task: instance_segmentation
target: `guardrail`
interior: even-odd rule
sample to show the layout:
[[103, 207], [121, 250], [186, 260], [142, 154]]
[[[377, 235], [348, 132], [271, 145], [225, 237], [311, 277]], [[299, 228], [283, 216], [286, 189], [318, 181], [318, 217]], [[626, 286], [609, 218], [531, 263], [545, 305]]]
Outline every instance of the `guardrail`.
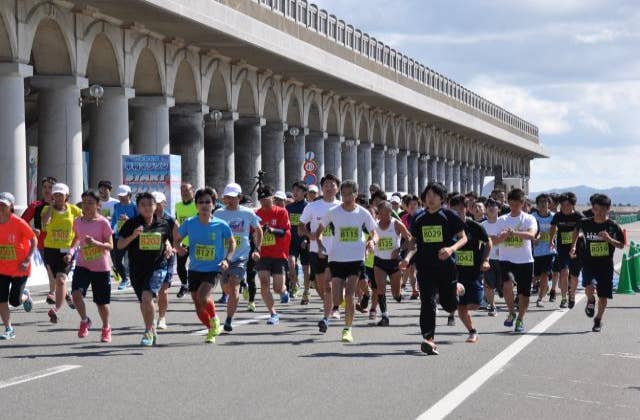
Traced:
[[626, 224], [633, 223], [639, 221], [640, 221], [640, 215], [638, 214], [620, 214], [618, 215], [612, 215], [612, 219], [616, 221], [619, 224]]

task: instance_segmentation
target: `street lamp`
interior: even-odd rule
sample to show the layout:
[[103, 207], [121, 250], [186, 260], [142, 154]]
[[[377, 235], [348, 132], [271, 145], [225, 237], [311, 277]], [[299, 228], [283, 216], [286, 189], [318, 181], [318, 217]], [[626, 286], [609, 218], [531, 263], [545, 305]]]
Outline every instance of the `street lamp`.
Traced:
[[79, 99], [79, 106], [83, 106], [86, 103], [95, 103], [96, 107], [100, 106], [104, 96], [104, 88], [98, 84], [94, 84], [89, 87], [88, 91], [89, 95], [88, 97], [84, 97], [81, 95]]
[[[300, 131], [298, 127], [290, 127], [287, 131], [289, 135], [293, 137], [294, 138], [298, 136], [300, 132]], [[286, 142], [286, 136], [284, 136], [282, 140]]]
[[213, 110], [209, 112], [209, 118], [213, 121], [217, 127], [218, 122], [223, 118], [223, 114], [222, 111], [218, 110]]

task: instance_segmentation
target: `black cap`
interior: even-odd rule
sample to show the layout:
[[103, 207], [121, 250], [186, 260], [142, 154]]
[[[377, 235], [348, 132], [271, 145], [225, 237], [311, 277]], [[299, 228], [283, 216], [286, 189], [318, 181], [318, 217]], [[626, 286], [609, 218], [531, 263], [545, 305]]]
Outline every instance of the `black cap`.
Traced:
[[259, 188], [257, 192], [258, 194], [258, 199], [263, 199], [271, 197], [274, 195], [274, 188], [268, 185], [266, 185], [261, 188]]
[[98, 188], [105, 187], [109, 189], [110, 190], [112, 190], [112, 185], [111, 181], [107, 180], [100, 180], [98, 184]]

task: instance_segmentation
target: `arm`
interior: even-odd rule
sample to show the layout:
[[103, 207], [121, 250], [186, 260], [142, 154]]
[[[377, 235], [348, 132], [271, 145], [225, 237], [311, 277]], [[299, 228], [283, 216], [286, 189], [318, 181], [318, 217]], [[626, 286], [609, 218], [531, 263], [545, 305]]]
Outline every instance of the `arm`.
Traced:
[[52, 215], [53, 210], [53, 206], [54, 205], [50, 204], [46, 206], [46, 212], [44, 209], [41, 213], [41, 223], [44, 228], [50, 222]]
[[529, 240], [534, 241], [536, 237], [537, 233], [537, 229], [534, 225], [534, 227], [532, 227], [526, 231], [518, 232], [512, 232], [512, 235], [520, 238], [524, 240]]
[[[555, 239], [557, 231], [557, 227], [556, 226], [552, 224], [550, 227], [549, 238], [549, 246], [551, 250], [555, 249]], [[576, 237], [577, 239], [577, 234]]]
[[120, 235], [117, 243], [117, 247], [119, 250], [123, 250], [127, 248], [130, 244], [132, 242], [137, 238], [139, 237], [142, 232], [144, 228], [140, 225], [139, 227], [133, 230], [132, 234], [126, 237], [124, 237]]
[[34, 236], [29, 240], [30, 247], [28, 252], [21, 264], [20, 267], [22, 271], [27, 271], [28, 268], [32, 257], [34, 253], [37, 248], [37, 242], [38, 244], [37, 238], [38, 237]]
[[488, 271], [490, 268], [489, 257], [493, 246], [491, 238], [488, 238], [488, 241], [484, 244], [486, 244], [484, 249], [482, 258], [481, 271]]

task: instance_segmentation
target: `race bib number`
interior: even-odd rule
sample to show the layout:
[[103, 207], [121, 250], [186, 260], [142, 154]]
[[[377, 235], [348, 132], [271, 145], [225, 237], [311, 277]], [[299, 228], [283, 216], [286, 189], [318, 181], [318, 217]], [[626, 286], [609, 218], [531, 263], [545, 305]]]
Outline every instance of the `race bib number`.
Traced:
[[507, 247], [514, 248], [518, 248], [524, 246], [524, 242], [522, 238], [512, 235], [507, 238], [505, 242], [505, 246]]
[[334, 237], [333, 232], [330, 226], [326, 226], [323, 231], [322, 235], [326, 237]]
[[360, 233], [359, 228], [355, 227], [342, 227], [344, 228], [340, 228], [340, 242], [357, 242], [360, 238]]
[[195, 254], [196, 260], [201, 261], [214, 261], [215, 259], [216, 249], [214, 245], [207, 245], [197, 244], [195, 248]]
[[139, 249], [147, 251], [157, 251], [161, 249], [162, 241], [162, 237], [161, 233], [141, 233], [139, 237]]
[[365, 266], [371, 268], [374, 266], [374, 261], [375, 257], [374, 253], [367, 253], [365, 261]]
[[383, 237], [379, 239], [378, 245], [378, 249], [381, 251], [389, 251], [393, 250], [393, 239], [390, 237]]
[[272, 246], [276, 244], [276, 239], [274, 234], [269, 232], [266, 232], [263, 237], [262, 246]]
[[442, 226], [438, 225], [433, 226], [429, 225], [427, 226], [423, 226], [422, 229], [423, 243], [438, 243], [443, 242], [443, 237]]
[[8, 261], [11, 260], [16, 260], [17, 258], [15, 248], [13, 245], [0, 245], [0, 260]]
[[300, 224], [300, 220], [301, 214], [297, 213], [291, 213], [290, 216], [290, 222], [291, 226], [297, 226]]
[[182, 217], [178, 217], [178, 222], [181, 226], [184, 222], [188, 217], [184, 217], [184, 216]]
[[111, 215], [111, 213], [109, 209], [101, 209], [101, 215], [103, 215], [105, 217], [110, 217]]
[[550, 239], [550, 235], [549, 232], [541, 232], [539, 241], [545, 242], [548, 243]]
[[96, 246], [92, 245], [85, 245], [81, 247], [81, 249], [82, 255], [84, 260], [88, 262], [97, 260], [101, 258], [103, 254], [101, 249]]
[[590, 255], [593, 257], [608, 257], [609, 255], [609, 247], [608, 243], [602, 241], [598, 241], [596, 242], [590, 242]]
[[572, 244], [573, 240], [573, 232], [561, 232], [561, 244], [564, 245], [568, 245]]
[[235, 242], [236, 246], [236, 248], [239, 248], [241, 245], [242, 239], [241, 235], [234, 235], [233, 238]]
[[473, 251], [469, 250], [465, 251], [456, 251], [455, 256], [456, 254], [456, 264], [459, 266], [469, 267], [473, 267], [474, 265], [474, 255]]
[[69, 242], [70, 236], [70, 231], [61, 229], [54, 229], [51, 233], [52, 239], [57, 243], [65, 243]]
[[116, 222], [115, 231], [118, 232], [119, 232], [122, 226], [124, 225], [125, 221], [121, 220], [119, 220]]

